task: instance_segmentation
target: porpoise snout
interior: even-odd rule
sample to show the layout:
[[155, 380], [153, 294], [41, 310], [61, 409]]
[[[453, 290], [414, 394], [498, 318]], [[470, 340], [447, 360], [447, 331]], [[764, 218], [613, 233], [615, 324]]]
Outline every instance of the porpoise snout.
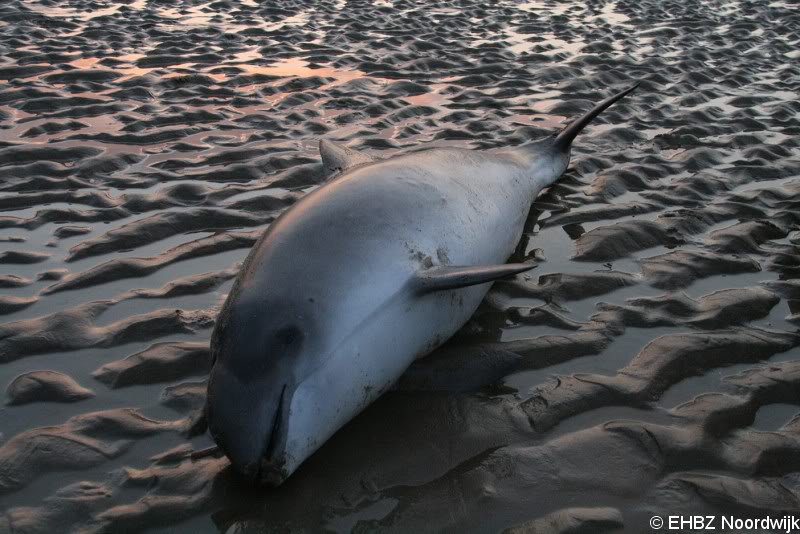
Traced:
[[288, 478], [289, 474], [288, 470], [283, 466], [283, 462], [279, 463], [265, 458], [261, 463], [257, 478], [260, 483], [271, 486], [279, 486]]
[[280, 467], [280, 446], [285, 440], [281, 434], [284, 430], [282, 408], [285, 386], [270, 387], [265, 384], [244, 382], [221, 366], [215, 365], [209, 379], [206, 411], [209, 433], [229, 459], [234, 470], [247, 480], [275, 485], [279, 484], [288, 476]]
[[237, 474], [249, 482], [271, 486], [280, 486], [289, 476], [288, 470], [283, 467], [283, 462], [274, 460], [267, 457], [262, 457], [259, 461], [242, 466], [238, 466], [231, 462], [232, 467]]

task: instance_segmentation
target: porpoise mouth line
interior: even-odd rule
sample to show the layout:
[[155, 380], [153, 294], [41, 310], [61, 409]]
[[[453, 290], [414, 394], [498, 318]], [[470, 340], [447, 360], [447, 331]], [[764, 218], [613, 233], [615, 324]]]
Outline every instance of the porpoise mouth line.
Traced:
[[283, 404], [287, 384], [284, 384], [281, 391], [276, 410], [270, 430], [270, 437], [264, 451], [263, 458], [268, 460], [273, 454], [277, 445], [277, 435], [281, 425]]
[[273, 456], [278, 445], [278, 433], [281, 429], [281, 426], [283, 406], [287, 385], [283, 384], [270, 431], [270, 436], [260, 461], [257, 468], [255, 480], [259, 482], [275, 485], [279, 485], [287, 475], [282, 467], [283, 462], [274, 462]]

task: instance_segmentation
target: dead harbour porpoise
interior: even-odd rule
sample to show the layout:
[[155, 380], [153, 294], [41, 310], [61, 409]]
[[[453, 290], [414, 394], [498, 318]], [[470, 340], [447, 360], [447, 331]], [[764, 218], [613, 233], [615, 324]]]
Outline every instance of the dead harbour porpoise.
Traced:
[[213, 363], [209, 381], [206, 410], [210, 432], [237, 471], [254, 480], [277, 486], [334, 433], [390, 387], [416, 358], [426, 355], [446, 341], [469, 320], [495, 280], [529, 270], [534, 264], [505, 264], [520, 240], [528, 210], [540, 192], [556, 181], [568, 166], [572, 140], [598, 114], [635, 89], [635, 85], [601, 102], [554, 137], [508, 149], [485, 151], [438, 147], [379, 160], [331, 142], [320, 141], [321, 161], [334, 177], [296, 203], [269, 227], [249, 254], [217, 320], [211, 343]]

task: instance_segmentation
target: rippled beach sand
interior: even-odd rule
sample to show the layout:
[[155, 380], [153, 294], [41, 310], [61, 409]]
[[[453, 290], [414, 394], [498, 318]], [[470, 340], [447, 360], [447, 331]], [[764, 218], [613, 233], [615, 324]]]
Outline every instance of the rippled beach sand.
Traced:
[[[136, 0], [117, 2], [9, 0], [0, 9], [0, 379], [8, 403], [0, 409], [0, 532], [410, 532], [644, 532], [652, 514], [780, 515], [800, 511], [800, 149], [800, 15], [796, 3], [779, 1], [507, 2], [213, 2]], [[446, 346], [412, 366], [396, 387], [337, 434], [279, 489], [253, 489], [229, 473], [226, 459], [197, 452], [211, 445], [201, 418], [213, 320], [247, 251], [271, 220], [324, 178], [316, 149], [319, 137], [339, 140], [378, 157], [432, 145], [490, 148], [546, 136], [630, 80], [642, 80], [641, 89], [605, 113], [575, 141], [570, 169], [533, 207], [515, 259], [541, 262], [530, 274], [496, 284], [474, 319]]]

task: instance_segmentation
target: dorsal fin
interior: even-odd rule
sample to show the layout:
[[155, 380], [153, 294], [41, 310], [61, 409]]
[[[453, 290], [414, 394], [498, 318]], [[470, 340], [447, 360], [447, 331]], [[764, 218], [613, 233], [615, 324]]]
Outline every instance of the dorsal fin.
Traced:
[[478, 266], [440, 266], [421, 271], [415, 276], [416, 291], [423, 293], [434, 291], [454, 289], [491, 282], [533, 269], [538, 265], [534, 263], [513, 263], [509, 264]]
[[331, 175], [337, 174], [355, 166], [372, 162], [376, 159], [364, 153], [363, 153], [337, 143], [323, 139], [319, 143], [319, 149], [323, 167], [327, 174]]

